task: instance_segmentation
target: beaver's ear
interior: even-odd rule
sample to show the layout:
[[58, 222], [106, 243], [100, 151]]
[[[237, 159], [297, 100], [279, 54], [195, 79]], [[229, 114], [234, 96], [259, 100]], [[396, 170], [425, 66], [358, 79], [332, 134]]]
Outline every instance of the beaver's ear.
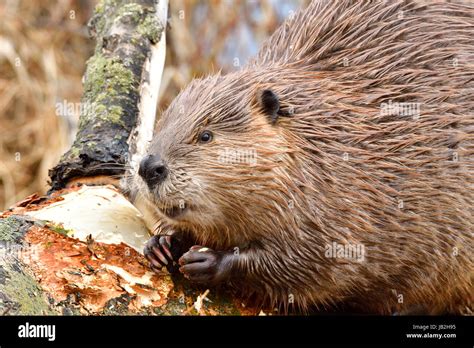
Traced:
[[259, 104], [263, 111], [267, 116], [272, 124], [274, 124], [278, 118], [279, 114], [280, 106], [279, 98], [272, 90], [266, 89], [261, 92], [258, 99]]

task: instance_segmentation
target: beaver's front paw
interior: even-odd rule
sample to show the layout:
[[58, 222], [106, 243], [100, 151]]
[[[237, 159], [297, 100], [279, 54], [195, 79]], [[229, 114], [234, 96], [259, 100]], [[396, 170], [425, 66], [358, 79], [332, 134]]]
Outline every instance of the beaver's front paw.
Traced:
[[170, 273], [176, 273], [178, 270], [177, 262], [179, 258], [183, 253], [181, 250], [180, 240], [171, 235], [155, 235], [146, 243], [144, 250], [144, 255], [150, 263], [152, 269], [156, 272], [160, 271], [164, 265]]
[[212, 285], [216, 285], [224, 280], [229, 276], [231, 269], [231, 263], [232, 253], [215, 251], [206, 247], [194, 245], [179, 259], [180, 271], [186, 278], [194, 282]]

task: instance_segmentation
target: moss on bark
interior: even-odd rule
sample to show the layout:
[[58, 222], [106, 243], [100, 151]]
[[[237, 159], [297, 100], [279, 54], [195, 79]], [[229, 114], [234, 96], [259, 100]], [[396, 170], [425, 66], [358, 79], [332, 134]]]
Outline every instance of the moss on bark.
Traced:
[[59, 164], [50, 171], [52, 190], [62, 189], [71, 178], [101, 175], [113, 175], [123, 173], [123, 169], [115, 164], [126, 164], [129, 152], [128, 139], [137, 122], [140, 87], [146, 60], [150, 54], [152, 45], [160, 41], [163, 29], [155, 15], [155, 0], [139, 0], [132, 2], [128, 0], [103, 0], [96, 6], [95, 13], [89, 24], [89, 30], [96, 40], [95, 54], [88, 60], [84, 81], [84, 88], [79, 126], [75, 141], [70, 150], [63, 155]]
[[34, 257], [34, 250], [29, 250], [23, 245], [22, 238], [33, 223], [24, 217], [12, 215], [6, 218], [0, 218], [0, 315], [49, 315], [56, 314], [50, 307], [46, 296], [37, 282], [27, 270], [18, 257], [20, 253], [29, 253], [31, 257]]

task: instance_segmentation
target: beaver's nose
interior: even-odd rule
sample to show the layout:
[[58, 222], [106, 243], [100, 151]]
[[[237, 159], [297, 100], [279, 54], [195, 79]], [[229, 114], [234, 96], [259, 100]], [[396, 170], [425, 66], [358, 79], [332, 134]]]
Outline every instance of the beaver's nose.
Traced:
[[148, 155], [144, 157], [140, 164], [138, 173], [142, 177], [149, 187], [152, 187], [159, 184], [164, 181], [168, 174], [168, 170], [164, 162], [159, 155]]

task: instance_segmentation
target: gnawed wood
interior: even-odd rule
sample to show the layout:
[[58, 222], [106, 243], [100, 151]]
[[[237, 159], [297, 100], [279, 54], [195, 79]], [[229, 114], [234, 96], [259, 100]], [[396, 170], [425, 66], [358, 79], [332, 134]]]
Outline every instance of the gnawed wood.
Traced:
[[55, 202], [40, 209], [26, 212], [26, 214], [38, 220], [50, 221], [62, 226], [69, 236], [84, 241], [91, 237], [96, 241], [111, 244], [117, 244], [124, 243], [141, 253], [145, 244], [151, 235], [142, 218], [141, 213], [112, 186], [100, 186], [94, 187], [82, 186], [81, 188], [62, 195], [62, 200]]
[[[64, 189], [46, 197], [31, 196], [0, 215], [0, 314], [11, 315], [21, 314], [104, 315], [218, 315], [226, 314], [239, 315], [255, 315], [257, 310], [251, 307], [247, 308], [238, 300], [227, 293], [213, 289], [207, 292], [206, 300], [201, 296], [206, 289], [189, 283], [181, 276], [172, 276], [165, 271], [156, 274], [150, 270], [148, 262], [139, 251], [127, 244], [127, 239], [120, 230], [109, 240], [106, 234], [95, 232], [92, 219], [89, 236], [86, 230], [77, 233], [75, 220], [68, 228], [55, 218], [61, 215], [57, 209], [67, 210], [72, 195], [74, 201], [80, 200], [81, 195], [99, 195], [99, 203], [105, 188], [120, 196], [115, 188], [73, 187]], [[113, 197], [110, 202], [119, 201], [124, 198]], [[85, 237], [77, 238], [82, 232]], [[48, 215], [55, 210], [57, 214]], [[102, 226], [99, 220], [96, 226]], [[78, 220], [81, 213], [77, 212]]]

